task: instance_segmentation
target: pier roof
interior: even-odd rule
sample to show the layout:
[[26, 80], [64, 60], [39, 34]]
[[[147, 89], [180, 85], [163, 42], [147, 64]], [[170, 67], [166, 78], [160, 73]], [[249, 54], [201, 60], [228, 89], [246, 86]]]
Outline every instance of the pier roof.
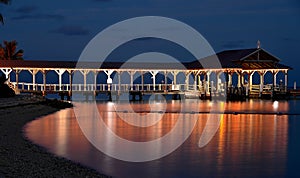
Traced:
[[[203, 69], [217, 68], [236, 68], [248, 70], [263, 69], [293, 69], [286, 65], [280, 63], [280, 59], [261, 48], [252, 48], [248, 49], [228, 50], [220, 52], [215, 55], [209, 56], [199, 60], [190, 62], [178, 63], [155, 63], [147, 62], [149, 63], [119, 62], [106, 62], [102, 63], [101, 68], [99, 63], [95, 62], [86, 62], [78, 64], [74, 61], [55, 61], [17, 60], [0, 60], [0, 67], [17, 68], [60, 68], [73, 69], [77, 68], [92, 69], [137, 69], [174, 69], [183, 70], [188, 69], [192, 70]], [[211, 61], [216, 61], [217, 57], [221, 64], [218, 65]]]

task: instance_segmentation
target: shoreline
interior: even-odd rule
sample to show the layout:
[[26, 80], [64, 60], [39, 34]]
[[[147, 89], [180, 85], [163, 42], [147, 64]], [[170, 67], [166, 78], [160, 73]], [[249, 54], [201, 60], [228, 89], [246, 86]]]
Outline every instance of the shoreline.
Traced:
[[[33, 143], [24, 136], [23, 131], [23, 127], [29, 122], [33, 120], [38, 119], [43, 116], [51, 114], [65, 108], [71, 107], [71, 104], [55, 100], [50, 100], [42, 99], [39, 97], [36, 98], [32, 96], [18, 96], [11, 98], [0, 98], [0, 154], [0, 177], [104, 177], [109, 177], [98, 172], [92, 169], [72, 161], [65, 158], [59, 157], [49, 152], [44, 148]], [[10, 101], [10, 104], [5, 102]]]

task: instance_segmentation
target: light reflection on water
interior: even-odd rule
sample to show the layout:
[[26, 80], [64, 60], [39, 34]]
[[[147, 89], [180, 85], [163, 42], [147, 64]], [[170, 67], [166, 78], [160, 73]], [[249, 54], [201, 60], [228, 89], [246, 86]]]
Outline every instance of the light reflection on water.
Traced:
[[[168, 156], [154, 161], [143, 163], [130, 163], [114, 159], [105, 155], [92, 146], [83, 135], [75, 117], [73, 109], [66, 109], [34, 121], [26, 125], [25, 130], [26, 136], [36, 143], [46, 148], [51, 152], [91, 167], [102, 173], [116, 177], [235, 177], [254, 176], [281, 177], [287, 175], [288, 149], [289, 133], [291, 116], [286, 115], [258, 114], [222, 114], [220, 128], [208, 145], [200, 149], [198, 146], [199, 139], [207, 121], [208, 113], [196, 114], [199, 118], [197, 124], [188, 140], [180, 147]], [[98, 107], [100, 114], [111, 130], [121, 137], [133, 141], [149, 141], [163, 136], [170, 131], [177, 121], [177, 111], [181, 109], [179, 102], [173, 101], [168, 104], [162, 119], [153, 126], [145, 127], [135, 127], [118, 118], [119, 117], [110, 103], [99, 103]], [[268, 113], [279, 112], [283, 113], [290, 112], [290, 103], [286, 101], [279, 101], [274, 108], [274, 102], [268, 101], [252, 100], [248, 102], [230, 102], [225, 105], [226, 111], [235, 112]], [[132, 106], [134, 111], [138, 112], [149, 111], [149, 104], [133, 103]], [[203, 101], [190, 108], [196, 107], [202, 112], [210, 111], [210, 101]], [[187, 120], [182, 124], [189, 124], [189, 117], [194, 114], [190, 113], [186, 113]], [[97, 135], [97, 130], [94, 130], [91, 126], [91, 132]], [[108, 142], [104, 144], [114, 144]]]

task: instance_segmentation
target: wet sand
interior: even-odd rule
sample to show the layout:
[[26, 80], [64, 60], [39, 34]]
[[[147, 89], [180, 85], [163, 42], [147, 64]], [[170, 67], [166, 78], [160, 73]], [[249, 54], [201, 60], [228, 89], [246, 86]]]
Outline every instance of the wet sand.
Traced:
[[0, 177], [75, 177], [108, 177], [91, 169], [65, 159], [56, 156], [48, 152], [44, 149], [32, 143], [23, 136], [23, 128], [25, 124], [39, 117], [53, 113], [59, 110], [71, 106], [68, 104], [56, 101], [49, 102], [39, 97], [35, 97], [23, 96], [24, 97], [16, 96], [18, 97], [8, 99], [0, 98]]

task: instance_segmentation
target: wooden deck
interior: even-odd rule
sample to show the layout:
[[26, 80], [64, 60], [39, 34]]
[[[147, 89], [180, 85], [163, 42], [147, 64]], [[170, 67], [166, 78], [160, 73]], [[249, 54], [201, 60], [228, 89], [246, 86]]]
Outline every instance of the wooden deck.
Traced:
[[291, 89], [289, 92], [290, 97], [295, 98], [296, 98], [300, 97], [300, 89]]

